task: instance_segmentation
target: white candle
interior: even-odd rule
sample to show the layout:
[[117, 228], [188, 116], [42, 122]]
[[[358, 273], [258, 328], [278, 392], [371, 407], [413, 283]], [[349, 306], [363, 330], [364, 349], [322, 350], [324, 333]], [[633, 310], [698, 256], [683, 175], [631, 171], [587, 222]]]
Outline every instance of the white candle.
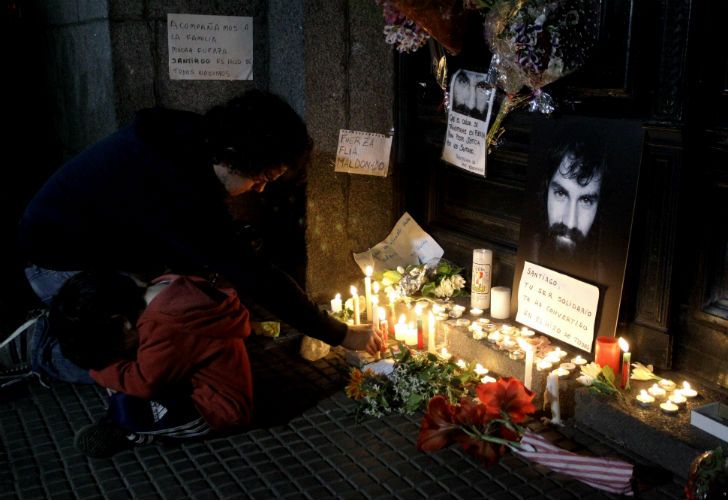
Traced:
[[451, 310], [450, 312], [450, 316], [454, 318], [460, 318], [462, 315], [465, 309], [465, 307], [460, 305], [454, 305]]
[[679, 391], [684, 397], [688, 398], [692, 398], [697, 396], [697, 391], [691, 388], [690, 384], [686, 381], [683, 382], [683, 387]]
[[503, 338], [503, 334], [498, 331], [494, 331], [490, 333], [489, 332], [487, 339], [488, 341], [492, 343], [496, 343], [502, 340]]
[[557, 425], [561, 423], [560, 415], [559, 394], [559, 377], [555, 370], [547, 376], [546, 385], [546, 391], [548, 399], [550, 403], [551, 415], [552, 413], [551, 422]]
[[663, 412], [667, 414], [672, 415], [676, 414], [679, 408], [677, 405], [670, 401], [667, 401], [660, 404], [660, 408]]
[[484, 367], [483, 366], [481, 363], [477, 363], [474, 370], [477, 375], [485, 375], [490, 371]]
[[660, 397], [665, 397], [666, 393], [665, 389], [662, 388], [656, 384], [654, 384], [648, 389], [648, 393], [652, 396], [656, 398]]
[[331, 300], [331, 309], [332, 313], [338, 313], [342, 311], [342, 303], [341, 294], [337, 293], [334, 299]]
[[479, 316], [483, 314], [483, 310], [479, 308], [471, 308], [470, 310], [470, 314], [474, 316]]
[[525, 363], [524, 382], [524, 386], [528, 389], [532, 389], [532, 376], [534, 356], [534, 352], [532, 346], [523, 340], [520, 344], [525, 353]]
[[406, 316], [403, 313], [400, 317], [398, 322], [394, 325], [395, 337], [395, 341], [405, 341], [407, 334]]
[[532, 330], [526, 327], [522, 327], [521, 330], [521, 336], [524, 337], [533, 337], [535, 334], [536, 333]]
[[536, 365], [536, 366], [539, 371], [549, 370], [552, 368], [553, 364], [547, 360], [545, 359], [541, 359], [543, 360], [538, 361]]
[[491, 288], [491, 317], [498, 319], [507, 319], [510, 315], [510, 297], [511, 293], [510, 288], [500, 286]]
[[481, 383], [485, 384], [488, 383], [496, 382], [496, 379], [491, 376], [487, 375], [481, 378]]
[[459, 368], [464, 369], [468, 366], [467, 365], [466, 362], [462, 359], [458, 359], [457, 363], [456, 363]]
[[404, 340], [405, 344], [409, 346], [417, 345], [418, 341], [417, 328], [414, 323], [410, 322], [406, 331], [406, 336]]
[[379, 298], [375, 295], [371, 297], [372, 318], [372, 322], [373, 324], [377, 324], [380, 320], [382, 318], [380, 318], [378, 313], [379, 309], [378, 304], [379, 303], [378, 299]]
[[677, 384], [673, 381], [669, 379], [661, 379], [658, 383], [660, 387], [661, 387], [667, 391], [671, 391], [675, 389]]
[[373, 270], [371, 266], [367, 266], [365, 269], [365, 277], [364, 281], [365, 285], [365, 292], [366, 314], [366, 318], [367, 322], [372, 322], [372, 305], [371, 300], [372, 296], [371, 283], [371, 277], [373, 273]]
[[580, 355], [575, 356], [577, 357], [571, 359], [571, 361], [574, 365], [579, 366], [585, 365], [588, 361]]
[[575, 370], [576, 366], [574, 363], [561, 363], [559, 367], [570, 371]]
[[642, 389], [636, 399], [639, 405], [645, 407], [651, 406], [654, 403], [655, 399], [654, 397], [648, 394], [646, 390]]
[[359, 326], [360, 322], [360, 310], [359, 297], [355, 286], [351, 286], [350, 290], [352, 297], [352, 301], [354, 309], [354, 324]]
[[428, 352], [435, 354], [436, 350], [435, 338], [436, 334], [436, 320], [434, 315], [432, 311], [428, 311]]
[[559, 378], [561, 378], [569, 376], [571, 372], [567, 369], [560, 367], [555, 370], [551, 373], [556, 373]]
[[439, 355], [443, 360], [448, 361], [452, 356], [453, 355], [448, 352], [447, 348], [443, 347], [440, 352]]
[[670, 395], [668, 399], [673, 403], [677, 405], [684, 404], [687, 400], [685, 396], [680, 393], [680, 391], [675, 391], [674, 393]]

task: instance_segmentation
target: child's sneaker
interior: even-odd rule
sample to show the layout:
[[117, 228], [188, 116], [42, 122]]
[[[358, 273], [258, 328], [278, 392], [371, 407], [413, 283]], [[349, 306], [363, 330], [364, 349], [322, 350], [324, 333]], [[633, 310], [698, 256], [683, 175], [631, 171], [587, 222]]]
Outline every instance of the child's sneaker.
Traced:
[[74, 439], [74, 443], [78, 450], [90, 457], [95, 458], [108, 458], [118, 453], [131, 448], [138, 444], [145, 444], [152, 441], [151, 436], [141, 436], [137, 434], [128, 432], [117, 426], [102, 421], [98, 423], [85, 426], [77, 433]]
[[0, 344], [0, 387], [21, 379], [27, 378], [31, 373], [31, 342], [33, 333], [39, 321], [45, 321], [48, 312], [44, 310], [38, 314], [38, 313], [21, 325], [4, 340]]

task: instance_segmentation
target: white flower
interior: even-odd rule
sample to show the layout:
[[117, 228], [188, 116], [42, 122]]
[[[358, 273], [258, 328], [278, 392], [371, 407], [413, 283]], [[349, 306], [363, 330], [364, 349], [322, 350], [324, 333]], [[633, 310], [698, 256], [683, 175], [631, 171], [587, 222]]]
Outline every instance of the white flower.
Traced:
[[[581, 366], [581, 374], [588, 377], [592, 379], [596, 379], [599, 375], [603, 369], [599, 365], [594, 362]], [[590, 385], [589, 383], [584, 385]]]
[[457, 275], [452, 276], [451, 281], [453, 288], [456, 290], [462, 289], [465, 285], [466, 284], [466, 280], [460, 275], [456, 274]]
[[646, 366], [638, 362], [632, 363], [633, 368], [630, 378], [634, 380], [660, 380], [661, 378], [653, 373], [653, 368], [651, 364]]
[[579, 376], [576, 380], [582, 384], [586, 386], [591, 386], [592, 383], [594, 379], [586, 374], [581, 374], [583, 375]]
[[454, 289], [452, 283], [450, 279], [446, 277], [447, 278], [443, 278], [439, 285], [435, 288], [434, 293], [438, 298], [444, 298], [452, 296]]

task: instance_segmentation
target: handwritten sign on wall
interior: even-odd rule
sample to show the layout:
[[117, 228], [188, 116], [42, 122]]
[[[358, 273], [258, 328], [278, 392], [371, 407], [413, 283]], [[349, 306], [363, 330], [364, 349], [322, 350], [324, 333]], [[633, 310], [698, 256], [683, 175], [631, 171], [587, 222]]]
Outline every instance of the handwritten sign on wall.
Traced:
[[425, 232], [406, 211], [398, 221], [385, 239], [369, 250], [354, 254], [354, 259], [363, 272], [367, 266], [372, 266], [375, 273], [381, 272], [401, 266], [405, 267], [410, 264], [420, 264], [442, 257], [444, 251], [430, 235]]
[[170, 80], [253, 80], [253, 17], [178, 14], [167, 14], [169, 68]]
[[448, 114], [448, 123], [442, 155], [442, 159], [455, 166], [480, 175], [486, 175], [486, 122], [451, 110]]
[[381, 134], [341, 129], [339, 135], [339, 139], [336, 156], [335, 171], [366, 175], [381, 176], [386, 177], [388, 170], [392, 138]]
[[583, 282], [541, 266], [526, 261], [519, 285], [517, 321], [553, 337], [586, 351], [591, 351], [599, 296], [599, 289], [595, 286]]

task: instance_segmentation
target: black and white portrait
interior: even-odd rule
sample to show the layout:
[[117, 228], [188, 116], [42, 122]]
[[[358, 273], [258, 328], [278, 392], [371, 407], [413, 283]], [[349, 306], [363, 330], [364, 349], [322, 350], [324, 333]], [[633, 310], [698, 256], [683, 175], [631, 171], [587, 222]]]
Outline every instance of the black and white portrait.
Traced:
[[450, 96], [451, 110], [461, 114], [475, 118], [487, 122], [488, 117], [491, 105], [491, 98], [494, 91], [492, 86], [487, 83], [485, 74], [461, 69], [454, 74], [451, 81]]
[[613, 335], [616, 327], [627, 259], [637, 187], [643, 133], [640, 125], [634, 122], [580, 117], [538, 118], [533, 131], [514, 285], [517, 290], [524, 261], [529, 261], [599, 287], [600, 295], [596, 329], [597, 335]]

